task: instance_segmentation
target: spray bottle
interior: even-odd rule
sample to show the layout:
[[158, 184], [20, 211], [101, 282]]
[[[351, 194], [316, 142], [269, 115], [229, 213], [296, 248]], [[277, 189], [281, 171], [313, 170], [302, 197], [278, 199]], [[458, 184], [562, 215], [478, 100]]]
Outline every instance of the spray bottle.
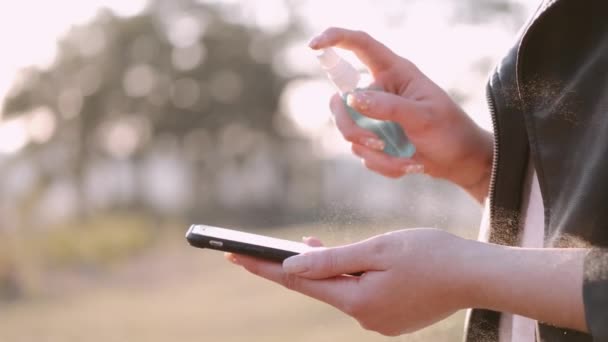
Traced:
[[411, 157], [415, 151], [415, 147], [409, 140], [401, 128], [397, 123], [389, 121], [384, 121], [370, 118], [363, 115], [347, 104], [346, 99], [349, 93], [361, 90], [365, 90], [365, 88], [357, 88], [360, 81], [360, 74], [352, 65], [342, 58], [331, 48], [321, 49], [317, 56], [322, 67], [338, 90], [343, 100], [345, 106], [349, 114], [358, 126], [364, 129], [371, 131], [377, 135], [379, 139], [383, 140], [385, 144], [384, 152], [395, 157]]

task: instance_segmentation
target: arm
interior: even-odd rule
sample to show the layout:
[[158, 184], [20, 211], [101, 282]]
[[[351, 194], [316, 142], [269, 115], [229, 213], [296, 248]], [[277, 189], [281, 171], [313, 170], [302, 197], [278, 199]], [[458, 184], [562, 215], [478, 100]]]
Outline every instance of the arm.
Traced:
[[[519, 314], [562, 327], [587, 331], [582, 295], [583, 261], [588, 249], [535, 249], [513, 248], [462, 239], [437, 229], [410, 229], [381, 235], [356, 244], [312, 252], [287, 259], [282, 266], [245, 257], [232, 255], [233, 261], [258, 275], [334, 306], [358, 320], [363, 327], [388, 335], [396, 335], [417, 330], [444, 318], [459, 309], [475, 307]], [[360, 278], [341, 275], [363, 270], [367, 272]]]

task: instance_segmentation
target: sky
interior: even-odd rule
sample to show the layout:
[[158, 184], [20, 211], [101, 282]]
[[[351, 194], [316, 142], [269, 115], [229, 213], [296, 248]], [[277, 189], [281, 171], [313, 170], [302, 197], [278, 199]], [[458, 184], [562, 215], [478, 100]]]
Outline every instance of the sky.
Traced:
[[[405, 8], [403, 1], [385, 0], [380, 8], [377, 1], [361, 0], [339, 0], [329, 1], [309, 0], [296, 2], [311, 37], [329, 26], [338, 26], [367, 31], [399, 54], [413, 61], [420, 69], [441, 86], [456, 89], [468, 96], [469, 100], [464, 103], [464, 108], [478, 124], [487, 129], [492, 129], [485, 102], [484, 89], [486, 75], [476, 72], [476, 63], [483, 57], [495, 64], [513, 42], [515, 32], [501, 23], [488, 23], [476, 26], [461, 24], [456, 25], [450, 20], [451, 2], [444, 0], [410, 0]], [[82, 24], [92, 17], [100, 7], [108, 7], [121, 17], [136, 14], [145, 7], [145, 0], [57, 0], [53, 1], [34, 0], [4, 1], [0, 5], [0, 46], [6, 47], [0, 60], [0, 102], [20, 69], [28, 65], [51, 66], [56, 50], [56, 41], [73, 25]], [[313, 138], [322, 154], [330, 155], [349, 152], [349, 148], [331, 124], [327, 102], [334, 90], [324, 78], [313, 55], [306, 47], [306, 41], [297, 41], [285, 47], [284, 62], [289, 68], [319, 75], [317, 79], [295, 82], [286, 88], [281, 100], [283, 107], [303, 134]], [[2, 120], [0, 115], [0, 154], [15, 154], [31, 139], [43, 140], [52, 134], [54, 122], [51, 113], [40, 111], [32, 114], [29, 120]], [[233, 21], [248, 20], [267, 30], [280, 30], [289, 20], [283, 0], [205, 0], [211, 2], [239, 3], [242, 13], [233, 13]], [[522, 1], [529, 14], [535, 1]], [[356, 65], [362, 65], [349, 54], [344, 56]]]

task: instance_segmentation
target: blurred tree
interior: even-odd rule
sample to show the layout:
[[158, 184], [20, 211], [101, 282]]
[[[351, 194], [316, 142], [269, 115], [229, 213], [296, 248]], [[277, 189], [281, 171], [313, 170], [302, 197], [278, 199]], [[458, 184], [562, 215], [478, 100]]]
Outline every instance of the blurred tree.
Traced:
[[[272, 58], [283, 45], [299, 31], [293, 24], [284, 31], [272, 34], [226, 21], [211, 5], [189, 0], [152, 0], [146, 12], [131, 18], [118, 18], [108, 11], [101, 11], [91, 23], [73, 29], [60, 41], [57, 60], [48, 70], [30, 69], [25, 71], [22, 80], [13, 90], [3, 106], [6, 116], [24, 115], [36, 108], [49, 108], [57, 122], [53, 138], [42, 146], [30, 145], [30, 151], [55, 145], [66, 152], [65, 163], [55, 166], [57, 176], [69, 175], [79, 193], [77, 212], [82, 216], [87, 214], [86, 171], [99, 159], [127, 160], [134, 166], [135, 194], [127, 205], [139, 209], [146, 209], [140, 174], [147, 156], [174, 143], [169, 151], [188, 161], [193, 169], [191, 214], [202, 213], [203, 203], [212, 211], [219, 207], [213, 193], [215, 179], [226, 167], [239, 168], [260, 154], [269, 153], [279, 159], [282, 177], [276, 180], [279, 184], [289, 178], [289, 159], [295, 156], [287, 150], [290, 144], [307, 144], [304, 140], [289, 139], [277, 131], [276, 120], [279, 96], [288, 79], [276, 73], [272, 65]], [[286, 202], [283, 194], [263, 203], [252, 203], [259, 209], [275, 209]], [[275, 189], [288, 189], [283, 184]]]

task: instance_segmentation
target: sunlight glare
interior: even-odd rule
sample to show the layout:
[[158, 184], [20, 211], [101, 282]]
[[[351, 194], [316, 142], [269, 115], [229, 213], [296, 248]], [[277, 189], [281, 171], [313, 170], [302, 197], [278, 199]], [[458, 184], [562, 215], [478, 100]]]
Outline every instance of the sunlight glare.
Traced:
[[48, 141], [52, 136], [55, 131], [56, 127], [56, 123], [55, 116], [49, 108], [45, 107], [38, 107], [31, 112], [28, 117], [27, 126], [27, 130], [31, 141], [37, 143], [44, 143]]
[[281, 97], [281, 105], [283, 110], [296, 125], [301, 134], [314, 136], [318, 135], [321, 130], [331, 119], [331, 114], [328, 104], [329, 99], [335, 91], [328, 81], [324, 80], [316, 80], [298, 80], [290, 82], [286, 87]]
[[28, 141], [28, 135], [26, 123], [24, 117], [8, 120], [3, 123], [0, 123], [0, 154], [14, 154], [24, 147]]

